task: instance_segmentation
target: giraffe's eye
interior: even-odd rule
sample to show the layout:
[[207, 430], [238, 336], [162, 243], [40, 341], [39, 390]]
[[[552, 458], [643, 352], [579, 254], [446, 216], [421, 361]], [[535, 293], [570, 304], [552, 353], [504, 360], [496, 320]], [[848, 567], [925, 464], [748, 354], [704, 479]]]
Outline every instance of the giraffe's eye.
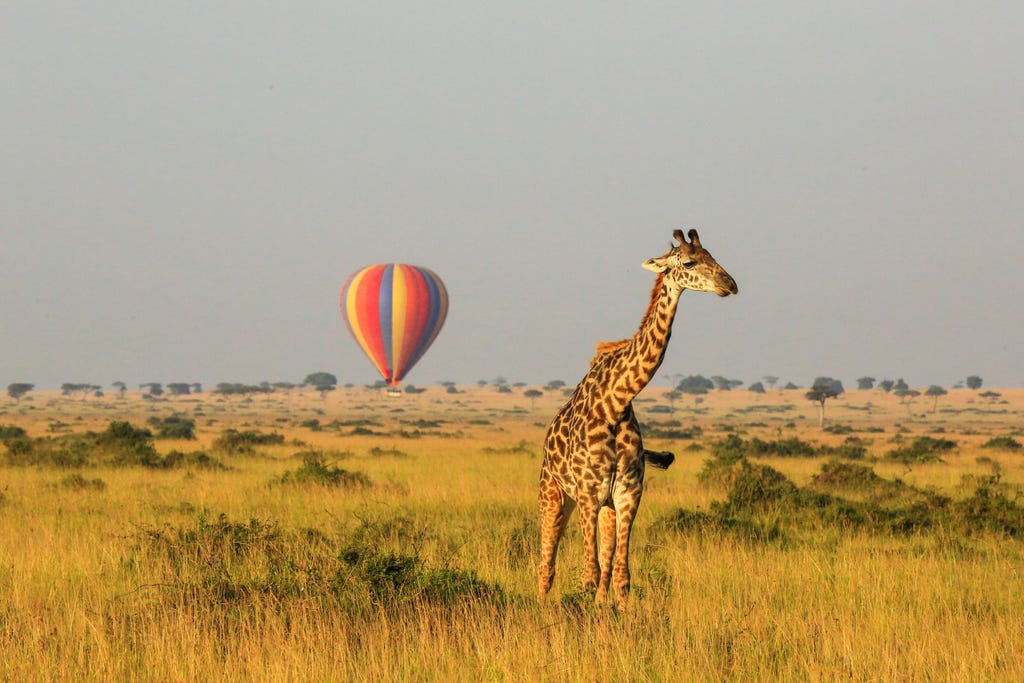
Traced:
[[682, 264], [684, 268], [688, 270], [692, 269], [697, 265], [697, 261], [687, 261]]

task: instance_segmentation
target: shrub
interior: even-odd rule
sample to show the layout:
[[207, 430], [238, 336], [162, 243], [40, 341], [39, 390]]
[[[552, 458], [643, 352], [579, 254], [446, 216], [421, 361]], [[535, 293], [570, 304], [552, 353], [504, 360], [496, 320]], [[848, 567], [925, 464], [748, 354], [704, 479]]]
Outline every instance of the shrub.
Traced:
[[24, 429], [20, 427], [11, 425], [0, 425], [0, 442], [3, 442], [27, 436]]
[[819, 487], [829, 490], [866, 490], [876, 488], [882, 480], [870, 466], [834, 461], [823, 464], [820, 472], [812, 477], [812, 482]]
[[255, 452], [255, 446], [280, 445], [284, 443], [284, 437], [277, 433], [266, 434], [256, 430], [241, 431], [234, 429], [226, 429], [213, 443], [213, 448], [230, 455], [243, 454], [251, 454]]
[[205, 452], [201, 451], [182, 452], [177, 450], [172, 450], [161, 460], [160, 467], [168, 469], [188, 467], [193, 467], [198, 469], [219, 470], [227, 470], [229, 468], [218, 460]]
[[180, 416], [171, 416], [164, 418], [151, 418], [146, 422], [157, 430], [154, 438], [163, 439], [195, 440], [195, 420], [193, 419]]
[[850, 460], [862, 460], [866, 458], [867, 454], [867, 450], [865, 446], [860, 443], [848, 441], [838, 446], [820, 446], [819, 453], [823, 455], [828, 455], [834, 458], [838, 458]]
[[360, 488], [372, 486], [371, 480], [364, 474], [359, 472], [352, 472], [333, 466], [326, 465], [322, 453], [311, 451], [304, 454], [303, 465], [295, 471], [286, 471], [278, 481], [282, 484], [313, 484], [327, 487]]
[[102, 479], [97, 478], [91, 479], [87, 479], [82, 475], [78, 473], [67, 475], [56, 484], [57, 487], [67, 489], [80, 491], [85, 490], [90, 490], [101, 491], [106, 489], [107, 485]]
[[407, 453], [396, 448], [392, 447], [387, 449], [375, 446], [370, 448], [369, 453], [371, 456], [380, 457], [388, 456], [401, 458], [408, 457]]
[[899, 447], [889, 452], [886, 456], [889, 459], [909, 464], [914, 463], [941, 462], [940, 453], [947, 452], [957, 447], [956, 442], [946, 439], [938, 439], [927, 436], [920, 436], [915, 438], [911, 444]]
[[966, 532], [987, 531], [1001, 533], [1017, 538], [1024, 537], [1024, 509], [1008, 497], [998, 484], [998, 477], [984, 477], [970, 497], [956, 503], [952, 506], [957, 520]]
[[761, 508], [774, 504], [789, 504], [795, 502], [798, 496], [798, 487], [780, 472], [766, 465], [751, 464], [744, 459], [735, 469], [732, 485], [727, 495], [727, 504], [735, 509], [744, 508]]
[[142, 465], [148, 467], [159, 467], [161, 459], [152, 443], [152, 434], [149, 430], [135, 427], [126, 421], [112, 421], [104, 432], [99, 433], [95, 438], [97, 449], [105, 453], [108, 463], [118, 466]]
[[1014, 451], [1021, 449], [1022, 445], [1011, 436], [999, 436], [991, 439], [981, 446], [984, 448], [999, 449]]
[[842, 424], [833, 424], [824, 427], [822, 431], [839, 435], [852, 433], [854, 431], [852, 427]]
[[13, 466], [52, 466], [64, 468], [75, 468], [87, 465], [91, 456], [95, 450], [95, 435], [68, 435], [57, 438], [52, 437], [34, 438], [24, 436], [5, 441], [6, 449], [3, 463]]
[[404, 602], [427, 602], [432, 604], [449, 605], [467, 599], [483, 600], [505, 605], [507, 599], [499, 586], [480, 580], [474, 571], [448, 568], [429, 568], [418, 556], [384, 551], [359, 545], [350, 545], [342, 551], [340, 558], [353, 572], [357, 581], [365, 586], [373, 603], [386, 606]]

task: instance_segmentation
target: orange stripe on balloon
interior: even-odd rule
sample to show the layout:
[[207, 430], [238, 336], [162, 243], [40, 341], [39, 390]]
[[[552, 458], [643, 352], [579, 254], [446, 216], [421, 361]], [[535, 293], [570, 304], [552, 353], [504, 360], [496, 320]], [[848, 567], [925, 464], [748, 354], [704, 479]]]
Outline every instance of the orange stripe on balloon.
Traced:
[[407, 276], [408, 267], [401, 264], [395, 264], [393, 271], [393, 276], [391, 292], [391, 302], [392, 320], [391, 335], [392, 383], [397, 384], [404, 374], [405, 364], [406, 359], [403, 354], [404, 341], [409, 333], [406, 324], [406, 312], [408, 307]]
[[353, 329], [353, 334], [359, 344], [376, 368], [386, 379], [390, 378], [387, 365], [387, 361], [382, 338], [378, 300], [381, 282], [385, 268], [385, 265], [374, 265], [366, 268], [355, 276], [349, 290], [346, 305], [346, 312]]
[[422, 269], [411, 267], [406, 271], [406, 293], [407, 297], [406, 320], [406, 332], [402, 352], [402, 375], [404, 375], [417, 359], [416, 352], [426, 332], [425, 328], [429, 318], [431, 302], [429, 292], [426, 286]]

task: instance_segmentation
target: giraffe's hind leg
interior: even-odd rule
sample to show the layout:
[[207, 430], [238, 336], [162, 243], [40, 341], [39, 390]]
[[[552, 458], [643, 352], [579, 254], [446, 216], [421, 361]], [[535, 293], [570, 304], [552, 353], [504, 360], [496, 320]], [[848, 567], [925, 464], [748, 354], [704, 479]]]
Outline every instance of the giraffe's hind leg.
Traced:
[[607, 600], [608, 591], [611, 583], [612, 569], [612, 560], [615, 553], [617, 538], [617, 517], [616, 512], [612, 507], [605, 506], [600, 509], [598, 521], [599, 559], [600, 574], [596, 597], [597, 602], [603, 602]]
[[538, 571], [539, 598], [544, 599], [553, 584], [555, 573], [555, 564], [558, 546], [569, 519], [575, 507], [575, 502], [565, 494], [551, 475], [545, 469], [541, 477], [539, 496], [540, 524], [541, 531], [540, 560]]

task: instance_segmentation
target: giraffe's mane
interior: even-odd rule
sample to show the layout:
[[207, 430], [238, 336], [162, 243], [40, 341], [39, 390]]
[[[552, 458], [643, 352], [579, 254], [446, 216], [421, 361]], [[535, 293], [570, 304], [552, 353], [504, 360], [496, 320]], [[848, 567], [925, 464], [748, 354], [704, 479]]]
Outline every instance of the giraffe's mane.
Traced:
[[641, 330], [645, 327], [656, 308], [659, 300], [665, 274], [659, 273], [656, 279], [650, 295], [650, 301], [639, 327]]
[[632, 340], [632, 337], [617, 341], [604, 341], [600, 342], [596, 345], [594, 357], [591, 360], [590, 365], [594, 365], [604, 355], [621, 349], [628, 345]]
[[[616, 341], [604, 341], [600, 342], [596, 345], [594, 357], [591, 359], [590, 366], [594, 365], [600, 358], [606, 354], [620, 350], [630, 344], [635, 339], [636, 334], [632, 337]], [[659, 299], [664, 277], [664, 273], [659, 273], [656, 279], [651, 293], [648, 307], [640, 324], [639, 329], [643, 329], [656, 308]]]

